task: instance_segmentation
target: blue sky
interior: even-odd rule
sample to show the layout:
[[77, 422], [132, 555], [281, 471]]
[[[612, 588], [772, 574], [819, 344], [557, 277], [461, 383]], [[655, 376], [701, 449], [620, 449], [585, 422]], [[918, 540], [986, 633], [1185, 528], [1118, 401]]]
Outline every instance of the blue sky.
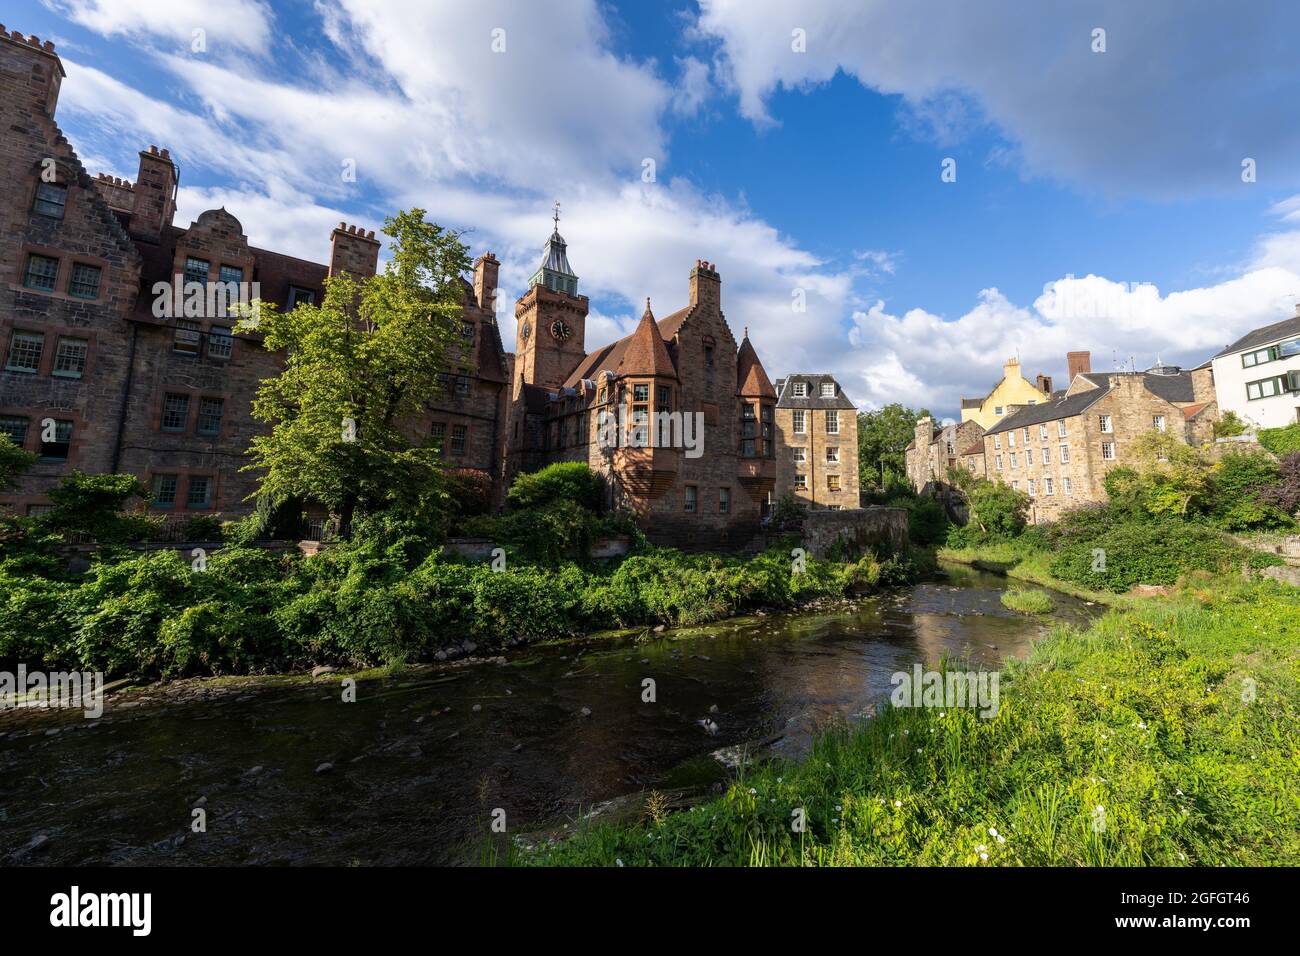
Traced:
[[[230, 208], [255, 244], [323, 261], [330, 228], [342, 219], [376, 229], [393, 209], [417, 205], [502, 259], [507, 302], [521, 291], [548, 230], [551, 202], [560, 199], [571, 259], [592, 302], [588, 348], [629, 331], [647, 294], [662, 315], [683, 305], [689, 268], [700, 257], [718, 264], [725, 310], [735, 332], [747, 325], [770, 374], [831, 370], [863, 406], [898, 400], [953, 416], [960, 396], [986, 392], [1008, 355], [1061, 379], [1067, 349], [1092, 349], [1095, 369], [1122, 360], [1200, 362], [1246, 329], [1290, 316], [1300, 295], [1300, 70], [1290, 49], [1300, 17], [1288, 4], [1011, 2], [702, 0], [698, 2], [458, 2], [338, 0], [41, 0], [41, 5], [0, 0], [0, 21], [56, 42], [68, 72], [57, 118], [90, 169], [134, 178], [138, 148], [166, 145], [182, 165], [181, 224], [213, 205]], [[514, 341], [512, 308], [499, 311], [506, 342]], [[940, 180], [944, 159], [956, 161], [956, 182]], [[1254, 182], [1241, 178], [1246, 159], [1254, 160]]]

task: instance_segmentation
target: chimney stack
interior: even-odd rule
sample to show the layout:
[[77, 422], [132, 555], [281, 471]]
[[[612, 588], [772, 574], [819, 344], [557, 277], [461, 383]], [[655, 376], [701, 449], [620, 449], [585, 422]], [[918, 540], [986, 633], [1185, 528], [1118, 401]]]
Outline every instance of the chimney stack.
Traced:
[[480, 308], [495, 315], [496, 311], [495, 299], [498, 281], [499, 262], [492, 252], [486, 252], [474, 262], [474, 292], [477, 303]]
[[52, 119], [55, 114], [61, 81], [66, 74], [52, 42], [48, 40], [42, 41], [34, 35], [25, 36], [18, 30], [10, 31], [0, 23], [0, 74], [16, 79], [13, 87], [6, 86], [6, 95], [12, 95], [14, 89], [33, 108]]
[[1090, 357], [1090, 351], [1072, 351], [1067, 353], [1067, 359], [1068, 377], [1071, 383], [1077, 375], [1091, 372]]
[[368, 232], [355, 226], [340, 222], [331, 235], [331, 251], [329, 272], [331, 276], [344, 272], [351, 274], [355, 279], [364, 279], [372, 277], [376, 274], [378, 257], [381, 245], [373, 231]]
[[171, 225], [175, 211], [175, 201], [178, 178], [176, 168], [167, 149], [160, 150], [155, 144], [139, 152], [139, 170], [134, 190], [129, 229], [131, 236], [157, 242], [164, 227]]
[[1039, 390], [1050, 396], [1052, 392], [1052, 377], [1039, 373], [1036, 378], [1036, 384]]
[[712, 263], [697, 259], [696, 265], [690, 273], [689, 304], [693, 306], [699, 306], [716, 311], [720, 311], [720, 277]]

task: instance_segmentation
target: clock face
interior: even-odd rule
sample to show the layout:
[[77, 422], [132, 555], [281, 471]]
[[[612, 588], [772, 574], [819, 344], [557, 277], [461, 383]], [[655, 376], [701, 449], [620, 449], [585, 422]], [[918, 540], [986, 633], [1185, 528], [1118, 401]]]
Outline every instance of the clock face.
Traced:
[[521, 337], [526, 341], [530, 338], [531, 332], [531, 327], [529, 322], [525, 321], [521, 330]]
[[572, 329], [564, 322], [560, 320], [556, 320], [550, 327], [550, 331], [553, 337], [562, 342], [568, 340], [572, 333]]

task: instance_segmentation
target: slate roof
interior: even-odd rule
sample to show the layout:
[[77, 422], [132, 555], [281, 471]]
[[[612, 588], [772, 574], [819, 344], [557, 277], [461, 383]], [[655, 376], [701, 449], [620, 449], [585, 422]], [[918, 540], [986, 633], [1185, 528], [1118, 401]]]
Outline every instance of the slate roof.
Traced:
[[[856, 411], [856, 406], [846, 395], [833, 375], [826, 373], [796, 373], [778, 381], [778, 408], [807, 409], [840, 409]], [[801, 398], [795, 397], [791, 385], [795, 382], [805, 382], [808, 386], [807, 395]], [[823, 398], [820, 393], [822, 383], [832, 383], [836, 385], [836, 395], [832, 398]]]
[[1195, 401], [1195, 391], [1190, 373], [1185, 371], [1172, 375], [1148, 372], [1140, 372], [1080, 373], [1088, 380], [1099, 386], [1107, 386], [1109, 376], [1122, 375], [1142, 375], [1144, 387], [1157, 396], [1172, 403], [1182, 403]]
[[1300, 315], [1286, 320], [1253, 330], [1230, 345], [1213, 357], [1217, 358], [1240, 351], [1245, 351], [1271, 344], [1275, 341], [1296, 335], [1300, 335]]
[[1094, 404], [1111, 390], [1107, 384], [1072, 395], [1044, 403], [1023, 406], [990, 428], [986, 430], [985, 435], [995, 434], [1078, 415]]

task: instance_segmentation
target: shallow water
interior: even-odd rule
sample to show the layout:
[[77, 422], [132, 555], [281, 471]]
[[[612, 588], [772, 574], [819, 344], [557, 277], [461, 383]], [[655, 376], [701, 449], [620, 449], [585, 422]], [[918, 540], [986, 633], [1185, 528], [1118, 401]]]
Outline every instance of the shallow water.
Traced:
[[[642, 789], [706, 785], [724, 773], [711, 752], [763, 739], [777, 755], [798, 757], [819, 725], [862, 716], [889, 696], [891, 674], [950, 654], [987, 668], [1023, 655], [1054, 620], [1084, 624], [1094, 611], [1061, 594], [1051, 618], [1034, 619], [1006, 611], [998, 601], [1006, 579], [954, 566], [949, 579], [821, 610], [740, 619], [643, 638], [605, 637], [516, 650], [502, 659], [421, 668], [405, 676], [359, 682], [357, 703], [344, 703], [334, 677], [308, 682], [270, 679], [183, 695], [166, 692], [109, 698], [103, 718], [87, 721], [78, 713], [0, 714], [0, 861], [23, 864], [421, 864], [461, 859], [465, 845], [486, 831], [494, 809], [504, 809], [509, 832], [522, 832]], [[206, 809], [207, 833], [191, 833], [192, 808]], [[641, 701], [644, 678], [655, 680], [656, 703]]]

